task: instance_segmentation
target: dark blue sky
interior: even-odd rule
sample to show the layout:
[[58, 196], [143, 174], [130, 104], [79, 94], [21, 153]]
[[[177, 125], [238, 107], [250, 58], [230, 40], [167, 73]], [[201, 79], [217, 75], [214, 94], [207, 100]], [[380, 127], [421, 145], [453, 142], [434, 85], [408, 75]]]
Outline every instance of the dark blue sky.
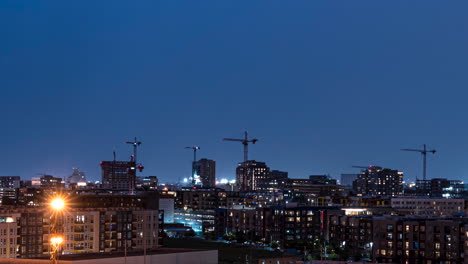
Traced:
[[28, 179], [36, 173], [49, 173], [61, 177], [69, 175], [72, 167], [79, 167], [93, 180], [100, 179], [99, 160], [111, 160], [113, 148], [120, 159], [127, 159], [132, 149], [122, 143], [136, 136], [143, 141], [139, 155], [146, 168], [143, 175], [156, 175], [164, 181], [190, 175], [192, 153], [183, 147], [196, 144], [201, 146], [200, 156], [217, 160], [217, 177], [233, 177], [236, 164], [242, 157], [242, 144], [221, 141], [223, 137], [241, 137], [245, 129], [260, 140], [251, 150], [251, 158], [267, 162], [271, 168], [289, 171], [291, 178], [326, 173], [336, 177], [341, 173], [358, 172], [351, 165], [379, 165], [402, 170], [409, 180], [421, 175], [421, 155], [401, 152], [399, 148], [416, 148], [425, 143], [439, 151], [428, 158], [428, 176], [467, 180], [468, 158], [467, 88], [468, 76], [468, 3], [464, 1], [316, 1], [306, 0], [284, 1], [192, 1], [34, 1], [4, 0], [0, 3], [0, 115], [2, 126], [0, 133], [0, 175], [19, 175]]

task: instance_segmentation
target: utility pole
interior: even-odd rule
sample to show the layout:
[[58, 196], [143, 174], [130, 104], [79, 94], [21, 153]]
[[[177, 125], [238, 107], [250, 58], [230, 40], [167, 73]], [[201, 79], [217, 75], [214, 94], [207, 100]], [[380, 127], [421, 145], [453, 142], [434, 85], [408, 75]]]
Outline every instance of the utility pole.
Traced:
[[425, 143], [423, 146], [423, 149], [401, 149], [401, 151], [409, 151], [420, 152], [423, 156], [423, 180], [426, 180], [426, 166], [427, 162], [426, 159], [427, 153], [430, 153], [435, 154], [436, 152], [436, 150], [427, 150], [426, 145]]
[[195, 180], [196, 171], [195, 164], [197, 160], [196, 155], [198, 149], [199, 151], [200, 147], [196, 146], [192, 146], [194, 147], [185, 147], [185, 149], [193, 149], [194, 153], [194, 159], [192, 165], [192, 185], [195, 186], [196, 184], [196, 178]]
[[[243, 191], [247, 189], [248, 189], [247, 186], [246, 175], [247, 177], [247, 169], [246, 169], [248, 157], [248, 144], [250, 143], [254, 144], [259, 140], [257, 139], [253, 139], [249, 140], [248, 137], [248, 133], [246, 130], [244, 133], [244, 139], [240, 139], [226, 138], [222, 139], [225, 141], [233, 141], [240, 142], [243, 144], [244, 148], [244, 153], [243, 172], [243, 180], [240, 187], [242, 192]], [[237, 183], [238, 185], [240, 184], [238, 183]]]

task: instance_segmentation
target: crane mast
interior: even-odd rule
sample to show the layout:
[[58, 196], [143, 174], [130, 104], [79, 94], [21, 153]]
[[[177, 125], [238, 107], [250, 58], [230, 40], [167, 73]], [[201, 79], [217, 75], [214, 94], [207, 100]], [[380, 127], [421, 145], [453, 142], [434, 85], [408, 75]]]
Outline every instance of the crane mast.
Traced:
[[426, 148], [426, 144], [424, 144], [423, 147], [423, 149], [401, 149], [401, 151], [407, 151], [420, 152], [423, 156], [423, 180], [426, 180], [426, 169], [427, 163], [426, 159], [427, 153], [430, 153], [435, 154], [436, 152], [436, 150], [429, 150]]

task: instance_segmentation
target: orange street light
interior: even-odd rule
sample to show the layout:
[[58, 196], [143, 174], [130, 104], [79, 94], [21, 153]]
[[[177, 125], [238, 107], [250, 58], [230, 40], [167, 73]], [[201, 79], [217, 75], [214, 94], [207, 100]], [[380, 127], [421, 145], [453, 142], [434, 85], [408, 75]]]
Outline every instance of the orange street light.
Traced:
[[51, 240], [51, 244], [55, 246], [56, 247], [57, 247], [61, 244], [63, 243], [63, 237], [59, 236], [55, 236], [50, 239]]
[[51, 208], [56, 211], [60, 211], [60, 210], [64, 209], [65, 205], [65, 203], [64, 199], [60, 197], [53, 198], [50, 204]]

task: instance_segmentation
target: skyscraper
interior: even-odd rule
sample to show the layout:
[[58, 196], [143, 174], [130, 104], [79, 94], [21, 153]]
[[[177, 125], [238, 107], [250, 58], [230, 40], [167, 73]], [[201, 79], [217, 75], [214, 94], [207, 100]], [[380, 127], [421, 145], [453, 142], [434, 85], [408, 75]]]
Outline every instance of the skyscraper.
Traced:
[[198, 177], [201, 183], [202, 187], [206, 188], [210, 188], [215, 187], [216, 181], [216, 173], [215, 175], [216, 164], [214, 160], [210, 160], [205, 158], [203, 158], [193, 164], [195, 170], [195, 174], [199, 176]]
[[355, 181], [354, 180], [353, 186], [359, 196], [395, 196], [403, 194], [403, 172], [398, 171], [380, 167], [376, 166], [372, 166], [365, 170], [360, 173]]
[[101, 161], [102, 180], [103, 188], [119, 191], [124, 191], [131, 192], [135, 189], [136, 177], [136, 166], [135, 162], [129, 161]]
[[249, 160], [238, 164], [236, 171], [236, 181], [241, 191], [255, 191], [259, 188], [259, 183], [269, 178], [270, 168], [266, 166], [266, 163], [262, 162], [258, 162], [254, 160]]

